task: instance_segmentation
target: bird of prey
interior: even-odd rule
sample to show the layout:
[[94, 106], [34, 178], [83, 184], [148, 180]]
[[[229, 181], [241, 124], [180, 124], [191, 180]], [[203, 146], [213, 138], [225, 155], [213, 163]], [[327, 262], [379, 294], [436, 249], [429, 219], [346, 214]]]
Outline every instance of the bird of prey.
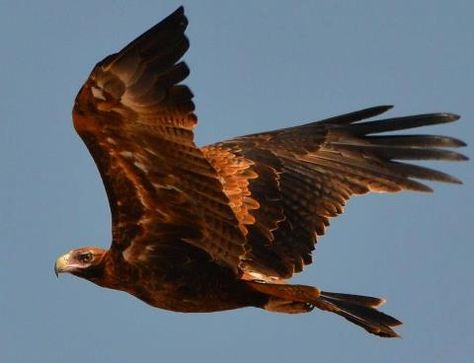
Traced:
[[187, 66], [181, 59], [190, 45], [185, 34], [187, 20], [181, 6], [173, 13], [118, 52], [107, 57], [97, 64], [77, 95], [73, 111], [74, 127], [88, 148], [100, 172], [109, 201], [112, 219], [112, 242], [110, 248], [84, 247], [72, 250], [56, 260], [55, 273], [67, 272], [104, 287], [127, 292], [155, 307], [180, 312], [210, 312], [247, 307], [255, 307], [282, 313], [304, 313], [316, 308], [335, 313], [377, 335], [385, 337], [399, 336], [393, 328], [402, 322], [376, 309], [385, 301], [379, 298], [322, 291], [317, 287], [287, 284], [287, 280], [311, 262], [314, 246], [329, 224], [330, 219], [342, 213], [346, 201], [352, 196], [371, 192], [432, 191], [421, 180], [461, 183], [458, 179], [444, 173], [406, 162], [406, 160], [466, 160], [465, 156], [448, 149], [466, 145], [462, 141], [450, 137], [419, 134], [404, 135], [390, 132], [455, 121], [460, 117], [447, 112], [366, 121], [389, 110], [391, 106], [374, 107], [299, 126], [238, 137], [203, 147], [196, 146], [192, 135], [197, 121], [190, 89], [182, 83], [190, 73]]

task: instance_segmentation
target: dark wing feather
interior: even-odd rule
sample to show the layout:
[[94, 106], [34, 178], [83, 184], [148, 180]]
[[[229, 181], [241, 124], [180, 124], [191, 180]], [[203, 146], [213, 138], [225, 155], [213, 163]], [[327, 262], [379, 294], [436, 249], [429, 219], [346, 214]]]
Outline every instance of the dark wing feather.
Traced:
[[177, 63], [187, 50], [188, 41], [184, 34], [187, 23], [183, 9], [179, 8], [176, 12], [132, 42], [121, 51], [108, 57], [97, 65], [77, 96], [73, 114], [75, 128], [88, 147], [100, 171], [108, 196], [112, 213], [113, 231], [112, 249], [122, 253], [127, 261], [133, 263], [146, 263], [150, 257], [159, 258], [161, 254], [181, 249], [182, 255], [197, 247], [221, 262], [237, 269], [239, 258], [244, 252], [244, 236], [215, 170], [193, 141], [193, 129], [196, 123], [191, 91], [185, 86], [177, 84], [187, 77], [189, 71], [185, 63]]
[[[252, 199], [252, 204], [259, 207], [237, 210], [240, 219], [247, 229], [247, 253], [241, 266], [252, 276], [287, 278], [311, 262], [311, 254], [318, 236], [323, 235], [330, 219], [342, 213], [345, 203], [351, 196], [374, 192], [397, 192], [403, 190], [432, 191], [419, 179], [456, 183], [461, 183], [458, 179], [444, 173], [424, 167], [405, 163], [397, 160], [466, 160], [465, 156], [444, 148], [465, 146], [461, 140], [443, 136], [421, 135], [387, 135], [382, 133], [454, 121], [458, 119], [457, 115], [443, 113], [394, 118], [377, 121], [359, 122], [366, 118], [375, 116], [388, 110], [391, 106], [380, 106], [300, 126], [241, 137], [206, 147], [231, 155], [228, 160], [240, 160], [239, 165], [247, 165], [237, 173], [241, 180], [241, 194]], [[220, 164], [210, 157], [212, 164]]]

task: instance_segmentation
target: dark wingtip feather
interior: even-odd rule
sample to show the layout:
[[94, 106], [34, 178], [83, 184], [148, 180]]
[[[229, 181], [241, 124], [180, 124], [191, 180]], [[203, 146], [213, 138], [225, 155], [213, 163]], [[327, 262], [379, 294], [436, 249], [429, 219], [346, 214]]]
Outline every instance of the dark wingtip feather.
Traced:
[[160, 23], [165, 23], [169, 21], [174, 21], [174, 20], [184, 16], [184, 6], [181, 5], [174, 11], [161, 21]]
[[469, 159], [470, 158], [466, 156], [466, 155], [458, 153], [456, 153], [457, 155], [457, 159], [456, 157], [455, 161], [468, 161]]
[[372, 145], [379, 145], [383, 147], [388, 146], [418, 147], [442, 147], [440, 148], [451, 147], [455, 148], [466, 146], [466, 143], [456, 138], [446, 136], [434, 135], [424, 135], [417, 134], [413, 135], [382, 135], [366, 136], [363, 140], [368, 142]]
[[[360, 110], [326, 119], [319, 122], [327, 123], [335, 125], [347, 125], [366, 119], [377, 116], [389, 110], [394, 107], [391, 105], [380, 105], [382, 106], [377, 106]], [[311, 123], [311, 125], [316, 123]]]
[[[183, 39], [187, 43], [187, 39], [184, 33], [189, 22], [184, 14], [184, 7], [180, 6], [172, 13], [139, 36], [123, 48], [117, 53], [110, 55], [98, 63], [96, 66], [106, 67], [108, 68], [113, 67], [115, 63], [120, 63], [122, 59], [127, 57], [132, 52], [139, 50], [142, 55], [151, 49], [157, 49], [157, 43], [160, 43], [160, 47], [171, 46], [170, 42], [173, 44], [177, 43], [179, 38]], [[189, 44], [184, 46], [183, 54], [187, 49]]]
[[377, 133], [388, 132], [407, 129], [415, 128], [430, 125], [442, 124], [452, 122], [458, 120], [460, 116], [450, 113], [434, 113], [430, 114], [424, 114], [409, 116], [392, 118], [380, 120], [363, 122], [364, 123], [357, 123], [347, 126], [347, 130], [349, 130], [355, 134], [360, 135], [367, 135]]
[[419, 192], [432, 193], [434, 190], [430, 187], [422, 183], [415, 181], [411, 179], [406, 179], [404, 184], [404, 188], [407, 190]]
[[374, 114], [374, 116], [384, 113], [388, 111], [394, 107], [394, 105], [379, 105], [381, 106], [376, 106], [369, 109], [363, 110], [366, 111], [372, 111], [370, 112]]
[[452, 146], [455, 147], [463, 147], [468, 146], [466, 145], [468, 144], [463, 141], [455, 138], [451, 138], [455, 143], [456, 144]]
[[377, 106], [373, 107], [374, 110], [378, 110], [378, 113], [383, 113], [393, 108], [395, 106], [393, 105], [379, 105], [381, 106]]
[[445, 117], [445, 118], [447, 121], [445, 122], [452, 122], [460, 119], [461, 117], [460, 115], [452, 113], [439, 113], [440, 116]]
[[392, 161], [387, 164], [389, 168], [399, 175], [404, 176], [408, 178], [412, 178], [428, 180], [457, 184], [462, 184], [462, 181], [455, 177], [440, 171], [422, 166], [400, 162]]
[[358, 152], [364, 155], [374, 155], [384, 160], [437, 160], [460, 161], [468, 160], [466, 156], [460, 153], [449, 150], [438, 148], [408, 147], [387, 146], [383, 147], [379, 145], [353, 145], [338, 143], [333, 144], [337, 145], [339, 150], [355, 153]]

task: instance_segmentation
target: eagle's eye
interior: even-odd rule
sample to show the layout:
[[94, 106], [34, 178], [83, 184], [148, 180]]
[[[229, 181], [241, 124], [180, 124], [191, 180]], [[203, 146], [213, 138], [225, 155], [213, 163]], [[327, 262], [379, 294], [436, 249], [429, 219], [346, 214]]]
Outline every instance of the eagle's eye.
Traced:
[[91, 252], [88, 252], [80, 254], [78, 258], [81, 263], [88, 263], [92, 261], [93, 256]]

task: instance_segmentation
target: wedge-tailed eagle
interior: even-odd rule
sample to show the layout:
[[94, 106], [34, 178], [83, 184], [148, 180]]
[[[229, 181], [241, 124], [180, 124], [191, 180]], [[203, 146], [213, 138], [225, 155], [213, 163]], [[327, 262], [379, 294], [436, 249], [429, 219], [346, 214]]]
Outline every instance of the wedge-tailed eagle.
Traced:
[[419, 134], [406, 135], [390, 132], [455, 121], [460, 117], [449, 113], [436, 113], [366, 121], [389, 110], [391, 106], [374, 107], [295, 127], [238, 137], [203, 147], [196, 146], [192, 135], [197, 121], [190, 89], [182, 83], [190, 73], [187, 66], [181, 59], [190, 45], [185, 34], [187, 20], [182, 7], [121, 50], [98, 63], [77, 95], [73, 111], [74, 128], [86, 144], [100, 172], [109, 200], [112, 217], [112, 243], [110, 249], [85, 247], [73, 250], [56, 260], [55, 273], [68, 272], [104, 287], [125, 291], [153, 306], [178, 312], [211, 312], [251, 306], [282, 313], [302, 313], [311, 311], [314, 307], [335, 313], [379, 336], [393, 337], [398, 335], [392, 328], [402, 322], [377, 310], [384, 300], [372, 297], [327, 292], [311, 286], [291, 285], [285, 281], [312, 262], [312, 252], [319, 237], [323, 235], [331, 218], [340, 215], [349, 197], [371, 192], [432, 191], [420, 179], [460, 184], [458, 178], [408, 162], [414, 160], [466, 160], [465, 156], [448, 149], [464, 146], [462, 141], [450, 137]]

